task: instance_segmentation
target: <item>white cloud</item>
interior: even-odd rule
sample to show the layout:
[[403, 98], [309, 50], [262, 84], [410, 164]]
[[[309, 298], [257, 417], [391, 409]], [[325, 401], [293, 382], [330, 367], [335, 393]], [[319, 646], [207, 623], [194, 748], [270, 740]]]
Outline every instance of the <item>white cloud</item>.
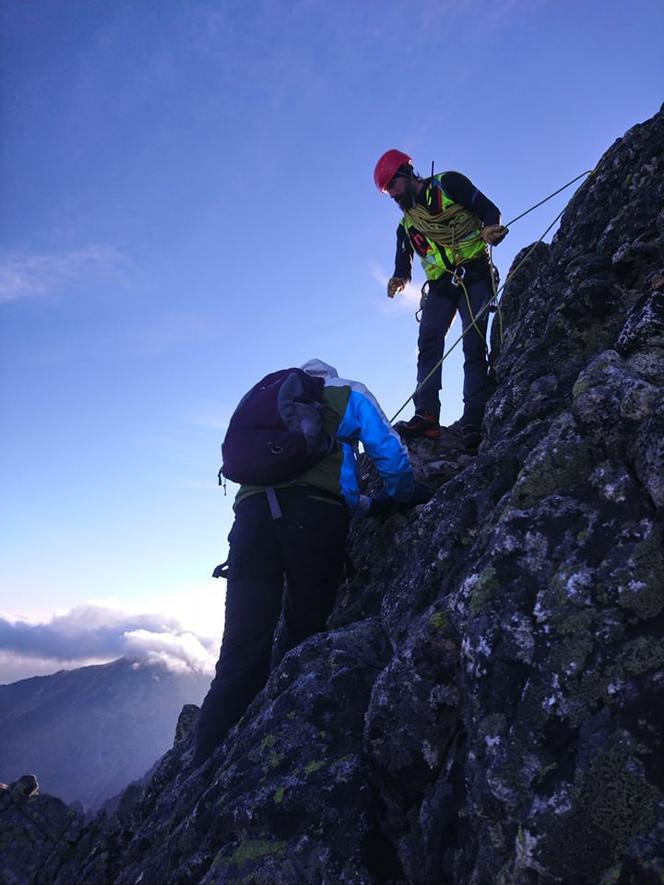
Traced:
[[0, 257], [0, 303], [20, 299], [46, 295], [62, 286], [66, 283], [79, 277], [91, 267], [108, 268], [124, 261], [118, 252], [110, 247], [91, 245], [85, 248], [60, 254], [44, 255], [5, 255]]
[[135, 659], [144, 660], [148, 663], [161, 663], [170, 669], [181, 672], [211, 673], [217, 656], [212, 654], [209, 641], [203, 640], [192, 633], [186, 632], [177, 634], [171, 633], [156, 633], [143, 629], [126, 632], [124, 637], [126, 645], [126, 656]]
[[[7, 674], [21, 669], [30, 673], [43, 672], [45, 667], [51, 672], [64, 666], [82, 666], [121, 657], [152, 663], [160, 662], [171, 669], [183, 672], [210, 673], [214, 667], [218, 641], [199, 636], [183, 627], [177, 619], [153, 613], [132, 614], [122, 610], [94, 605], [77, 606], [66, 613], [54, 615], [50, 621], [42, 622], [2, 615], [0, 619], [0, 681], [7, 681]], [[27, 669], [28, 661], [33, 661], [35, 666]]]

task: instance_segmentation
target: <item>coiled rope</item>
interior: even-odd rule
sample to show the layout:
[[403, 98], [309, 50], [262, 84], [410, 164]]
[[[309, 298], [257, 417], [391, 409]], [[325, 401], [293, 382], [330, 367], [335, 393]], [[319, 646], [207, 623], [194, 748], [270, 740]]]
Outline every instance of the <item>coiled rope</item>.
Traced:
[[[441, 212], [434, 215], [430, 214], [424, 206], [416, 206], [405, 213], [414, 223], [418, 231], [438, 245], [448, 249], [455, 249], [461, 239], [468, 243], [481, 239], [479, 232], [481, 225], [479, 218], [469, 210], [458, 204], [454, 204]], [[476, 236], [471, 238], [467, 235], [477, 232]]]

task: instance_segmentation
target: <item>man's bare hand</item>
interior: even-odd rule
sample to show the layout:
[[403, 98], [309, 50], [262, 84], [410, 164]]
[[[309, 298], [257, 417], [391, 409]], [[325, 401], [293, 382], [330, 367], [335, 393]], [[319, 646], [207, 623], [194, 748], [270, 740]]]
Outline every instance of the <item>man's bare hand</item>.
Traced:
[[387, 297], [392, 298], [397, 294], [405, 289], [408, 281], [401, 278], [391, 277], [387, 284]]

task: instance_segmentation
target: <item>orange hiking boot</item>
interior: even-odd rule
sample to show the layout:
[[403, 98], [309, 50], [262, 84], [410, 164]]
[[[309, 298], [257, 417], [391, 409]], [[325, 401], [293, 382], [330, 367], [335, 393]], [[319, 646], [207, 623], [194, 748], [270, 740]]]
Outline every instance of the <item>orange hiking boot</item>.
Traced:
[[395, 430], [404, 438], [413, 438], [422, 437], [434, 439], [440, 436], [441, 430], [438, 419], [434, 418], [431, 414], [416, 412], [414, 416], [408, 421], [399, 421], [394, 426]]

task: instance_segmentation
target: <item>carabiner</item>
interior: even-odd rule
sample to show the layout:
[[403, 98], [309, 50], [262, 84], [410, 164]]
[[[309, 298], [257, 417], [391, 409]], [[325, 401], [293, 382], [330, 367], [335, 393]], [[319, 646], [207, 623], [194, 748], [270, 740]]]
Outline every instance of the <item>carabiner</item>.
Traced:
[[426, 301], [429, 296], [430, 285], [430, 281], [426, 280], [422, 286], [420, 291], [421, 295], [420, 300], [420, 305], [418, 309], [415, 313], [415, 318], [418, 325], [421, 321], [422, 312]]
[[458, 287], [465, 275], [466, 270], [464, 266], [460, 264], [455, 270], [452, 277], [452, 284], [454, 287]]

